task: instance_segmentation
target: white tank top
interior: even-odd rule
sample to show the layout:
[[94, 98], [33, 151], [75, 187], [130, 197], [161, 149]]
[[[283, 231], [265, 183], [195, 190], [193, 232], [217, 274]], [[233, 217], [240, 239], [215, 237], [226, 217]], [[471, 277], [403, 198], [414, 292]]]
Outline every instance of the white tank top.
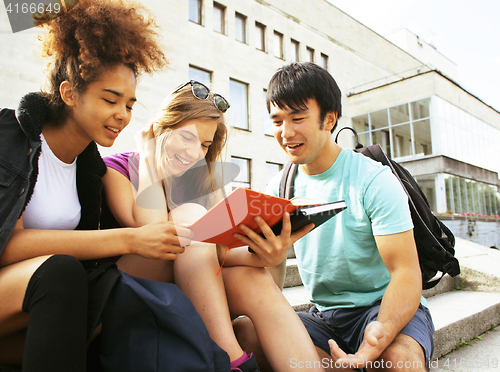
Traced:
[[25, 229], [37, 229], [70, 230], [75, 229], [80, 220], [81, 212], [81, 208], [78, 197], [76, 185], [76, 158], [73, 163], [69, 164], [64, 163], [54, 155], [42, 134], [41, 136], [41, 152], [38, 163], [38, 175], [36, 184], [31, 199], [26, 208], [23, 215], [23, 224]]

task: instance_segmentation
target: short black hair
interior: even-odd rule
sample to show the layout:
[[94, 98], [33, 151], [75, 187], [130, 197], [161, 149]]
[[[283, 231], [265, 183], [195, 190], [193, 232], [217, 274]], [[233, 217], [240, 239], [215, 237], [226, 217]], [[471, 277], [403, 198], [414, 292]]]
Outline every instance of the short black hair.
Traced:
[[320, 122], [323, 123], [328, 112], [333, 112], [337, 113], [337, 121], [331, 131], [333, 133], [341, 116], [341, 92], [335, 80], [329, 72], [316, 64], [311, 62], [306, 62], [300, 63], [294, 62], [279, 69], [273, 76], [270, 81], [266, 97], [266, 105], [269, 113], [271, 103], [281, 109], [303, 110], [307, 108], [305, 103], [310, 99], [315, 99], [320, 109]]

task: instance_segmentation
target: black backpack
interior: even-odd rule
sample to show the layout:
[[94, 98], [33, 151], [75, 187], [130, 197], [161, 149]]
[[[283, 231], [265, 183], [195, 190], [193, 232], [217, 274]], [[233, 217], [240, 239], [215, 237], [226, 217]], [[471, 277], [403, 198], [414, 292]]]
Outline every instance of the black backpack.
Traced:
[[[378, 144], [365, 147], [359, 143], [357, 133], [350, 126], [341, 129], [349, 129], [355, 134], [356, 147], [355, 151], [364, 155], [389, 167], [400, 182], [409, 198], [409, 205], [414, 228], [414, 236], [417, 248], [424, 289], [428, 289], [437, 285], [444, 274], [448, 274], [453, 277], [460, 273], [460, 267], [458, 261], [454, 256], [455, 239], [451, 231], [431, 212], [428, 201], [424, 194], [410, 172], [393, 160], [389, 159]], [[280, 190], [280, 197], [290, 199], [293, 195], [293, 185], [298, 166], [288, 162], [283, 171]], [[443, 273], [439, 277], [435, 278], [438, 272]], [[335, 139], [336, 143], [340, 130]]]

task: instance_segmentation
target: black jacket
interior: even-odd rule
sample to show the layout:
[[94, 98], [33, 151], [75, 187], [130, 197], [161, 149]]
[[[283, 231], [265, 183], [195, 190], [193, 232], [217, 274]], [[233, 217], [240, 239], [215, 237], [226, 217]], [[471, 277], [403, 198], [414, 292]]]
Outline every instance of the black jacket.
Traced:
[[[0, 254], [2, 253], [16, 223], [31, 198], [38, 174], [38, 163], [41, 147], [41, 141], [40, 136], [44, 123], [48, 121], [50, 114], [46, 98], [40, 93], [31, 93], [23, 97], [17, 110], [7, 109], [0, 109]], [[99, 153], [95, 143], [91, 142], [88, 146], [77, 158], [77, 169], [76, 182], [81, 209], [81, 219], [76, 229], [83, 230], [98, 229], [101, 199], [102, 177], [106, 171], [106, 167]]]

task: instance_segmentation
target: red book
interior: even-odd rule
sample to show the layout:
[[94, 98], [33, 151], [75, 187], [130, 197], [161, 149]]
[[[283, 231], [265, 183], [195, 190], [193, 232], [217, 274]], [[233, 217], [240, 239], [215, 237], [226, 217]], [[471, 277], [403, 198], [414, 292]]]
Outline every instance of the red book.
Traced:
[[262, 217], [273, 230], [276, 235], [280, 234], [283, 214], [289, 211], [291, 219], [292, 233], [313, 222], [316, 227], [346, 208], [345, 201], [340, 201], [329, 203], [319, 203], [301, 198], [290, 200], [273, 196], [243, 188], [236, 188], [234, 191], [212, 208], [198, 220], [188, 227], [195, 233], [192, 240], [218, 244], [232, 248], [244, 245], [241, 241], [233, 237], [233, 233], [242, 233], [238, 226], [243, 224], [260, 234], [261, 230], [253, 219], [256, 215]]

